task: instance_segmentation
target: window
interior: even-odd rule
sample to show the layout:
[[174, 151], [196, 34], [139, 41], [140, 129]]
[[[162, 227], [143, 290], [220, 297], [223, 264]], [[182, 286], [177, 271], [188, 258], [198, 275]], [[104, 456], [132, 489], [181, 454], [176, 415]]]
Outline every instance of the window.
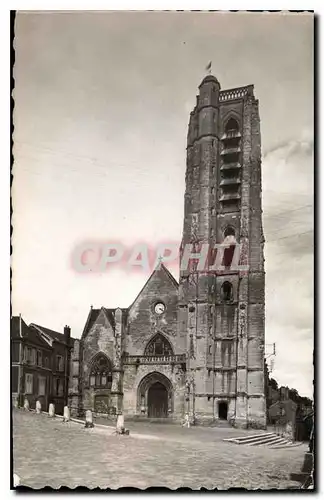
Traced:
[[42, 353], [41, 351], [37, 351], [36, 356], [37, 367], [38, 366], [42, 366]]
[[226, 133], [231, 132], [238, 132], [239, 130], [239, 125], [237, 121], [233, 118], [230, 118], [226, 124], [225, 129]]
[[11, 370], [12, 378], [12, 391], [13, 393], [17, 393], [18, 391], [18, 366], [12, 366]]
[[169, 356], [173, 355], [173, 351], [170, 343], [163, 335], [159, 334], [157, 334], [150, 340], [146, 347], [144, 355], [149, 356]]
[[30, 347], [25, 347], [24, 354], [24, 360], [29, 364], [35, 365], [36, 361], [36, 350]]
[[90, 374], [90, 387], [102, 387], [110, 389], [112, 382], [112, 369], [110, 360], [103, 354], [98, 354], [95, 358], [92, 363]]
[[62, 396], [63, 394], [63, 380], [57, 377], [56, 382], [55, 392], [57, 396]]
[[40, 396], [44, 396], [46, 391], [46, 377], [44, 376], [39, 376], [38, 379], [38, 395]]
[[14, 342], [12, 345], [12, 361], [14, 362], [18, 362], [19, 360], [19, 350], [20, 344], [18, 342]]
[[222, 286], [221, 291], [221, 296], [222, 300], [227, 302], [232, 300], [233, 296], [233, 288], [231, 283], [226, 281], [225, 281]]
[[230, 244], [230, 246], [224, 249], [224, 253], [223, 264], [226, 268], [230, 268], [233, 260], [235, 249], [235, 244]]
[[72, 368], [72, 375], [74, 376], [78, 376], [79, 374], [79, 362], [77, 361], [73, 361]]
[[46, 356], [44, 360], [44, 365], [47, 369], [49, 366], [49, 360], [47, 356]]
[[224, 239], [231, 236], [235, 238], [235, 229], [231, 226], [227, 226], [224, 231]]
[[56, 371], [63, 371], [64, 369], [64, 363], [63, 356], [59, 355], [57, 355], [56, 358]]
[[25, 394], [32, 394], [33, 392], [33, 374], [26, 373], [25, 376]]

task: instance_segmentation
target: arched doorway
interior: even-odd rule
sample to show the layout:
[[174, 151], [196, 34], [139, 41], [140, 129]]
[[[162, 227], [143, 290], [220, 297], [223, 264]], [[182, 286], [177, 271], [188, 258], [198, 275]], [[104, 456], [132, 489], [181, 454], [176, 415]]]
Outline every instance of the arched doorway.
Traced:
[[225, 401], [220, 401], [218, 405], [218, 411], [219, 419], [223, 420], [227, 420], [228, 408], [228, 403]]
[[137, 409], [138, 413], [149, 418], [166, 418], [169, 414], [173, 412], [173, 391], [171, 382], [164, 374], [157, 372], [152, 372], [144, 377], [139, 384], [138, 388], [137, 403]]
[[164, 418], [168, 416], [168, 392], [165, 386], [159, 382], [156, 382], [150, 386], [148, 390], [147, 404], [148, 408], [148, 417], [153, 418]]

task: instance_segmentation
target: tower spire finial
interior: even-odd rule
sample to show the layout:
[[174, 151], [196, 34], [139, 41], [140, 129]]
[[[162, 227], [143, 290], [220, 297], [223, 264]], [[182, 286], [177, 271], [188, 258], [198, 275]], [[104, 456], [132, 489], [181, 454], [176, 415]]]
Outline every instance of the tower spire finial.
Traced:
[[211, 74], [212, 61], [210, 61], [206, 67], [205, 69], [207, 73], [207, 74]]

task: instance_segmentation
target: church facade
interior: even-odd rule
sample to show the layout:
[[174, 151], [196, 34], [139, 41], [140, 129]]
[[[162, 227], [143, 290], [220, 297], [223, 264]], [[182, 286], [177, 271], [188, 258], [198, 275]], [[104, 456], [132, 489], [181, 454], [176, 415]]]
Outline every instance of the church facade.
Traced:
[[[252, 85], [235, 89], [222, 90], [216, 77], [208, 74], [201, 83], [195, 106], [190, 116], [187, 143], [187, 160], [183, 234], [180, 252], [181, 261], [188, 256], [187, 249], [191, 247], [190, 264], [180, 270], [179, 284], [163, 264], [159, 264], [129, 308], [91, 308], [80, 340], [75, 340], [70, 360], [69, 403], [74, 413], [79, 414], [90, 408], [98, 414], [124, 414], [125, 418], [182, 420], [187, 413], [194, 423], [210, 425], [220, 420], [226, 420], [236, 426], [266, 427], [266, 410], [264, 392], [264, 291], [265, 285], [261, 195], [261, 153], [259, 112]], [[209, 270], [200, 271], [197, 258], [205, 245], [212, 249], [216, 243], [223, 243], [225, 250], [208, 253]], [[240, 266], [231, 266], [236, 245], [240, 245]], [[222, 264], [213, 268], [213, 262], [218, 258]]]

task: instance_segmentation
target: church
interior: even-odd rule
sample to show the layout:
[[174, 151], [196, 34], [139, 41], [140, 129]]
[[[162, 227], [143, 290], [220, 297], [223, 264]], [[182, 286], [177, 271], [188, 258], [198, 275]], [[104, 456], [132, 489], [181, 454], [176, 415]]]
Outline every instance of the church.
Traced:
[[261, 154], [259, 104], [254, 95], [253, 85], [223, 91], [216, 77], [209, 74], [201, 82], [193, 111], [190, 115], [187, 140], [186, 163], [186, 185], [184, 197], [184, 219], [180, 258], [188, 244], [198, 252], [202, 245], [207, 244], [212, 248], [216, 243], [229, 242], [241, 244], [240, 261], [245, 270], [231, 266], [231, 246], [225, 251], [221, 269], [211, 272], [199, 272], [194, 257], [188, 269], [180, 269], [179, 284], [162, 262], [158, 265], [129, 308], [112, 308], [90, 309], [81, 339], [74, 339], [71, 353], [68, 397], [70, 407], [75, 415], [90, 409], [97, 414], [123, 414], [126, 419], [144, 419], [181, 422], [187, 414], [192, 423], [199, 425], [215, 425], [222, 420], [236, 427], [266, 428], [265, 390], [264, 385], [265, 303], [264, 240], [262, 225], [261, 174]]

